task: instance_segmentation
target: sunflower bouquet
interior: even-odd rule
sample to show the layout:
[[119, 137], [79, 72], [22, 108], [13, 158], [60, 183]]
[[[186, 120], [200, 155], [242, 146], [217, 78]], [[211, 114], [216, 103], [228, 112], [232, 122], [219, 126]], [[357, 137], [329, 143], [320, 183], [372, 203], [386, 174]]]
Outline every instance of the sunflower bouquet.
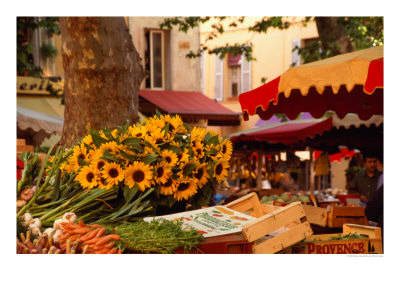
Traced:
[[[124, 216], [133, 214], [140, 206], [142, 211], [151, 207], [164, 206], [171, 206], [178, 202], [185, 201], [193, 210], [208, 205], [209, 201], [213, 194], [215, 185], [224, 181], [228, 177], [229, 162], [232, 152], [232, 143], [227, 139], [222, 139], [218, 133], [199, 127], [195, 127], [191, 130], [182, 120], [179, 116], [162, 115], [158, 114], [133, 125], [126, 124], [113, 130], [105, 128], [99, 131], [93, 130], [78, 143], [70, 149], [70, 155], [64, 160], [59, 162], [59, 180], [71, 179], [80, 191], [79, 203], [86, 200], [80, 195], [86, 192], [86, 196], [103, 201], [109, 208], [103, 207], [103, 214], [97, 216], [97, 222], [117, 220]], [[117, 204], [113, 199], [120, 199]]]

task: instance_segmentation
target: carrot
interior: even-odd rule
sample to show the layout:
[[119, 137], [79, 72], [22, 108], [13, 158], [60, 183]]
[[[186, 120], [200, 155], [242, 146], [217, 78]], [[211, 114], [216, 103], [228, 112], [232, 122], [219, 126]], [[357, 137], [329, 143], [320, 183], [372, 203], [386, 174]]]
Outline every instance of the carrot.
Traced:
[[117, 254], [122, 254], [122, 249], [118, 249]]
[[101, 228], [95, 228], [97, 229], [92, 229], [92, 230], [88, 232], [79, 239], [79, 241], [83, 242], [89, 240], [95, 236], [100, 229]]
[[96, 251], [106, 248], [110, 249], [115, 245], [114, 242], [110, 241], [112, 242], [106, 243], [108, 244], [94, 245], [93, 249]]
[[117, 241], [120, 240], [120, 236], [115, 234], [109, 234], [108, 237], [109, 235], [110, 239]]
[[104, 226], [102, 229], [101, 227], [98, 233], [97, 233], [95, 237], [98, 238], [102, 236], [106, 233], [106, 229]]
[[24, 233], [20, 233], [20, 235], [22, 242], [25, 242], [25, 237]]
[[79, 220], [79, 225], [80, 227], [84, 227], [85, 225], [83, 221], [81, 220]]
[[88, 226], [91, 226], [89, 227], [96, 228], [102, 228], [103, 226], [99, 224], [93, 224]]
[[95, 251], [95, 254], [105, 254], [110, 250], [107, 248], [102, 249], [104, 250]]
[[108, 236], [101, 237], [95, 244], [95, 246], [99, 246], [103, 245], [108, 242], [111, 238], [110, 235], [106, 235]]
[[108, 254], [116, 254], [117, 252], [117, 248], [113, 247], [109, 252], [106, 253]]
[[83, 245], [93, 245], [101, 238], [95, 238], [97, 237], [93, 238], [84, 242], [83, 241]]
[[75, 234], [77, 235], [73, 235], [68, 238], [72, 241], [71, 242], [77, 241], [76, 240], [81, 236], [79, 234]]
[[90, 231], [91, 229], [87, 227], [79, 227], [79, 228], [71, 230], [70, 233], [73, 234], [84, 234]]

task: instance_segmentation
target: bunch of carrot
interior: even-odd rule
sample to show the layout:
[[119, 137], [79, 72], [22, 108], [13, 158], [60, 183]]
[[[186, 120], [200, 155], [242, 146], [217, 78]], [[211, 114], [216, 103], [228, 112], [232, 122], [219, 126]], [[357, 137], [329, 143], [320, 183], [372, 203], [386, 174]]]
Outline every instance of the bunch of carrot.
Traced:
[[119, 245], [120, 236], [114, 233], [108, 234], [106, 228], [97, 224], [89, 225], [85, 224], [80, 219], [77, 224], [66, 222], [61, 223], [62, 229], [62, 234], [58, 237], [62, 251], [64, 248], [66, 253], [99, 254], [121, 254], [122, 250]]

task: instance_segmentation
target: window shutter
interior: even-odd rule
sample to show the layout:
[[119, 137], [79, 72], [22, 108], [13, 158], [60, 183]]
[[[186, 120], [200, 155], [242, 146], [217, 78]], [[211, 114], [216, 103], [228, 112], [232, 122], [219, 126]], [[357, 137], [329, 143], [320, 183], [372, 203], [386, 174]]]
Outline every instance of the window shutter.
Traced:
[[219, 56], [216, 55], [215, 60], [215, 96], [214, 98], [219, 101], [222, 101], [223, 97], [223, 60], [220, 59]]
[[296, 46], [300, 48], [301, 46], [301, 40], [299, 39], [294, 39], [296, 40], [292, 40], [292, 49], [291, 58], [292, 56], [291, 62], [291, 66], [297, 66], [301, 64], [301, 56], [299, 54], [298, 50], [293, 51], [293, 50]]
[[243, 93], [248, 91], [251, 90], [251, 61], [247, 61], [246, 56], [245, 58], [242, 54], [241, 65], [241, 88], [240, 93]]

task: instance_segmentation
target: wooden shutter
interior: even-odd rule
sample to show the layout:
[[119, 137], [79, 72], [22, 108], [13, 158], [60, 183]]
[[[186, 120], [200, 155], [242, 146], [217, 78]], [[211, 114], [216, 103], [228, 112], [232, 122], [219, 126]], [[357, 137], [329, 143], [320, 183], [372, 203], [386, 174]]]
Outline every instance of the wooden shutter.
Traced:
[[223, 60], [220, 59], [219, 56], [216, 55], [215, 60], [215, 94], [214, 98], [219, 101], [222, 101], [223, 99]]
[[300, 48], [301, 46], [301, 40], [299, 39], [294, 39], [296, 40], [292, 40], [292, 44], [291, 61], [291, 66], [297, 66], [301, 64], [301, 57], [298, 52], [298, 50], [293, 51], [293, 50], [296, 46]]
[[242, 54], [241, 65], [241, 88], [240, 93], [243, 93], [251, 90], [251, 61], [247, 61], [246, 56], [245, 58]]

